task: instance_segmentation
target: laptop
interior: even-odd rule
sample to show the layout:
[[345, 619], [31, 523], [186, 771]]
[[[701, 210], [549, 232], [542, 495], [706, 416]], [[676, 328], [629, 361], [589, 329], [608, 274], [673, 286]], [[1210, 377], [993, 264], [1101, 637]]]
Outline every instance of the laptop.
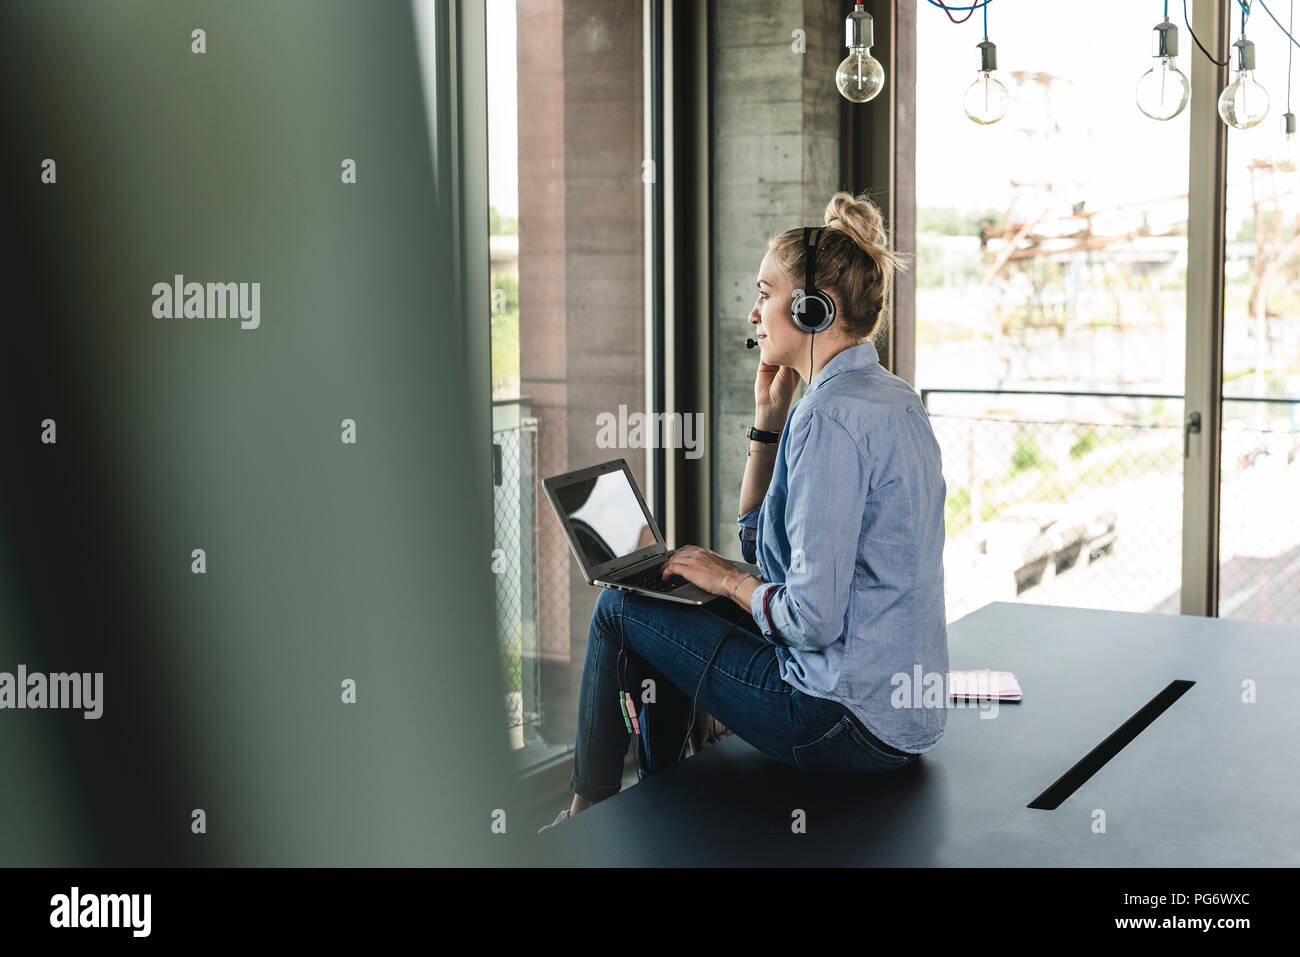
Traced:
[[[677, 575], [661, 579], [662, 566], [671, 554], [625, 459], [621, 458], [543, 480], [543, 485], [576, 559], [588, 583], [684, 604], [701, 605], [718, 598]], [[733, 561], [737, 568], [761, 578], [757, 565]]]

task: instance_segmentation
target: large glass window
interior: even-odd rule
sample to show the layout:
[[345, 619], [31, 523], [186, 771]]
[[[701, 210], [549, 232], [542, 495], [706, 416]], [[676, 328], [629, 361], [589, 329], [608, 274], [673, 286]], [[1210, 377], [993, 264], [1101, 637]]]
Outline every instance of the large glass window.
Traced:
[[645, 448], [610, 448], [600, 422], [645, 408], [645, 105], [643, 4], [577, 0], [487, 0], [489, 92], [489, 176], [491, 236], [495, 544], [498, 620], [506, 672], [512, 741], [523, 767], [572, 749], [576, 725], [578, 681], [585, 653], [588, 622], [599, 591], [582, 580], [540, 485], [541, 478], [623, 456], [645, 488]]
[[[1268, 113], [1256, 127], [1228, 132], [1224, 344], [1219, 572], [1219, 617], [1300, 624], [1300, 426], [1300, 171], [1294, 143], [1285, 142], [1281, 120], [1288, 107], [1289, 60], [1294, 60], [1292, 44], [1262, 10], [1254, 9], [1246, 23], [1246, 37], [1256, 44], [1256, 79], [1268, 96]], [[1270, 7], [1285, 25], [1289, 7], [1280, 2]], [[1240, 35], [1241, 17], [1233, 16], [1232, 40]], [[1300, 110], [1300, 101], [1292, 101], [1292, 111]]]
[[[990, 39], [997, 45], [998, 73], [1011, 98], [1003, 120], [978, 126], [963, 111], [963, 94], [976, 78], [982, 17], [957, 25], [931, 4], [918, 9], [917, 149], [916, 376], [941, 444], [948, 487], [946, 581], [950, 621], [995, 599], [1168, 614], [1179, 612], [1180, 584], [1189, 114], [1161, 123], [1139, 113], [1134, 92], [1138, 78], [1151, 64], [1151, 29], [1160, 17], [1159, 5], [1110, 0], [1002, 0], [989, 9]], [[1191, 38], [1183, 33], [1182, 69], [1190, 74]]]

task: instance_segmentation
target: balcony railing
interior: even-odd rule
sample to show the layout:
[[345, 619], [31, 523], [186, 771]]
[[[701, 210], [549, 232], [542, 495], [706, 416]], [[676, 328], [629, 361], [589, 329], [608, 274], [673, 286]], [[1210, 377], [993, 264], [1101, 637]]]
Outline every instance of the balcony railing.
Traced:
[[497, 629], [505, 673], [507, 722], [513, 748], [524, 748], [526, 728], [537, 725], [540, 713], [537, 648], [536, 502], [537, 462], [537, 420], [531, 417], [529, 399], [522, 397], [492, 401], [492, 412], [494, 535], [492, 561], [495, 582]]
[[[1016, 600], [1132, 611], [1178, 613], [1181, 567], [1183, 425], [1182, 396], [1169, 394], [990, 389], [923, 389], [921, 395], [940, 444], [947, 484], [945, 582], [950, 621], [992, 600]], [[1220, 549], [1220, 613], [1276, 621], [1300, 621], [1300, 514], [1286, 488], [1300, 489], [1300, 398], [1225, 398]], [[979, 403], [980, 414], [963, 414], [956, 397], [988, 397]]]

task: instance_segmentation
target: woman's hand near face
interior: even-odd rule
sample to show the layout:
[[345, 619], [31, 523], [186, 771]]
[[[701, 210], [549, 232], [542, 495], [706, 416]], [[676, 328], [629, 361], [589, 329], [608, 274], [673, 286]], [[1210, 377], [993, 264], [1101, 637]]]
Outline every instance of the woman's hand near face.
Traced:
[[676, 550], [663, 565], [662, 578], [677, 574], [711, 594], [730, 597], [730, 591], [744, 575], [734, 564], [712, 551], [693, 545], [687, 545]]
[[[760, 356], [755, 383], [755, 412], [754, 425], [758, 430], [779, 433], [784, 429], [795, 391], [801, 379], [796, 369], [762, 361]], [[777, 445], [750, 443], [751, 452], [747, 454], [739, 504], [739, 515], [744, 515], [763, 502], [772, 477]]]
[[755, 382], [756, 427], [766, 431], [780, 431], [784, 426], [800, 377], [794, 368], [765, 363], [760, 359]]

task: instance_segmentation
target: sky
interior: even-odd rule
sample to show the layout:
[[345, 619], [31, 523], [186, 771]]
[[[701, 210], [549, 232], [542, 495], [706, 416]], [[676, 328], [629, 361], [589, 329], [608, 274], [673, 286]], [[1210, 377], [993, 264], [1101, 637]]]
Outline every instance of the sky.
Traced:
[[[997, 44], [998, 76], [1014, 93], [1008, 116], [987, 128], [971, 122], [962, 112], [962, 94], [975, 78], [983, 29], [982, 10], [959, 26], [926, 0], [917, 0], [918, 44], [917, 85], [917, 176], [919, 205], [973, 210], [1007, 207], [1011, 181], [1053, 181], [1064, 203], [1086, 198], [1091, 206], [1179, 194], [1187, 189], [1189, 111], [1168, 122], [1153, 121], [1138, 111], [1134, 95], [1135, 82], [1151, 66], [1151, 29], [1163, 18], [1164, 0], [995, 0], [988, 8], [988, 37]], [[489, 93], [489, 171], [492, 203], [505, 215], [517, 215], [517, 91], [515, 71], [515, 0], [487, 0]], [[1288, 40], [1256, 2], [1245, 32], [1257, 45], [1258, 78], [1270, 95], [1269, 116], [1254, 130], [1229, 130], [1230, 204], [1244, 201], [1249, 157], [1273, 155], [1281, 144], [1280, 125], [1286, 102]], [[1179, 27], [1179, 67], [1190, 79], [1192, 58], [1202, 56], [1184, 24], [1182, 0], [1169, 3], [1170, 19]], [[1017, 86], [1010, 75], [1017, 70], [1053, 75], [1049, 100], [1041, 83]], [[1293, 0], [1270, 0], [1269, 9], [1286, 24]], [[1192, 97], [1218, 97], [1219, 90], [1193, 90]], [[1231, 39], [1240, 35], [1240, 19], [1235, 17]], [[1060, 128], [1051, 138], [1036, 132], [1046, 128]]]

